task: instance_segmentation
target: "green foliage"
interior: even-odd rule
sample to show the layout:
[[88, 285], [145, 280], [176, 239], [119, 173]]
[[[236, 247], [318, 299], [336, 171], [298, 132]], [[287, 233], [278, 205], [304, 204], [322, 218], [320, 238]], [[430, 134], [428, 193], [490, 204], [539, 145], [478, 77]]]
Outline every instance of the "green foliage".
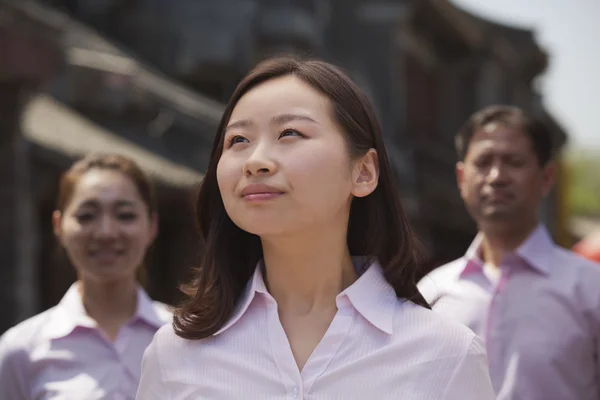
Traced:
[[567, 196], [570, 213], [576, 215], [600, 216], [600, 152], [586, 153], [574, 150], [567, 154], [565, 166], [566, 166], [568, 191]]

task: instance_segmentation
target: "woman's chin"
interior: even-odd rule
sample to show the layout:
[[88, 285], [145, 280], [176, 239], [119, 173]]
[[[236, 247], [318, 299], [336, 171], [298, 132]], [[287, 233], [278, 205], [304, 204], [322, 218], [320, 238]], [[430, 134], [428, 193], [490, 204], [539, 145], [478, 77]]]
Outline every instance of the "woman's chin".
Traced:
[[283, 224], [281, 220], [277, 221], [271, 221], [263, 219], [262, 220], [252, 221], [247, 220], [242, 223], [236, 225], [246, 232], [256, 235], [262, 238], [278, 235], [284, 235], [291, 230], [288, 224]]
[[81, 273], [80, 276], [83, 275], [89, 280], [95, 282], [99, 284], [108, 284], [135, 279], [135, 272], [129, 268], [121, 266], [112, 266], [108, 269], [105, 265], [104, 268], [93, 268], [93, 270], [87, 271], [85, 273]]

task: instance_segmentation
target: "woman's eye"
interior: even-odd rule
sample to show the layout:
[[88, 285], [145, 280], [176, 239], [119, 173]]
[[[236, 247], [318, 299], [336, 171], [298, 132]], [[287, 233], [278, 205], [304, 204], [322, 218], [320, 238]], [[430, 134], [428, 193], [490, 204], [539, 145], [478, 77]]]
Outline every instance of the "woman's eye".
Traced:
[[235, 143], [241, 143], [249, 140], [247, 140], [247, 139], [241, 136], [236, 136], [231, 140]]
[[248, 138], [247, 140], [245, 137], [238, 135], [237, 135], [230, 137], [228, 140], [228, 147], [238, 143], [243, 143], [248, 142]]
[[119, 214], [118, 215], [118, 219], [124, 221], [129, 221], [134, 220], [137, 218], [137, 214], [135, 213], [121, 213]]
[[280, 135], [280, 137], [295, 136], [303, 136], [301, 133], [293, 129], [285, 129]]
[[76, 215], [76, 220], [77, 218], [78, 222], [83, 224], [84, 223], [92, 221], [95, 217], [95, 215], [90, 213], [82, 213], [84, 214], [80, 214]]

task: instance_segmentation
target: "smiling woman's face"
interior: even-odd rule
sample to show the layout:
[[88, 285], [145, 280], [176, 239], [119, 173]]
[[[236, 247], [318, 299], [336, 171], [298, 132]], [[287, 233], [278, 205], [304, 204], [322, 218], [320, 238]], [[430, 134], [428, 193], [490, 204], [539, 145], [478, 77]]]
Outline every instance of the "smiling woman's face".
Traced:
[[318, 229], [342, 218], [347, 220], [354, 188], [353, 179], [353, 162], [350, 158], [344, 135], [333, 119], [329, 102], [325, 96], [298, 78], [291, 76], [285, 76], [262, 83], [243, 95], [233, 110], [224, 137], [223, 151], [217, 167], [218, 184], [226, 211], [234, 223], [244, 230], [262, 237], [299, 231], [309, 227]]
[[80, 278], [104, 283], [121, 279], [135, 279], [136, 270], [141, 264], [148, 248], [156, 236], [157, 230], [156, 218], [150, 216], [148, 207], [141, 197], [132, 180], [121, 172], [101, 169], [92, 169], [79, 177], [75, 185], [73, 193], [63, 213], [55, 212], [53, 220], [55, 232], [61, 244], [65, 249]]

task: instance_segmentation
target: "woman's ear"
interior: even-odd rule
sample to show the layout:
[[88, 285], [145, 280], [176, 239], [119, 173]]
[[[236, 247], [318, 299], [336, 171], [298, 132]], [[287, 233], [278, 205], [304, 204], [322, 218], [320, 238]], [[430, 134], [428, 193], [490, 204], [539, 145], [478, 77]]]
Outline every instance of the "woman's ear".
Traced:
[[352, 194], [356, 197], [365, 197], [372, 193], [376, 188], [378, 184], [379, 172], [379, 168], [378, 155], [376, 149], [370, 149], [367, 153], [354, 162], [352, 181], [353, 185]]

